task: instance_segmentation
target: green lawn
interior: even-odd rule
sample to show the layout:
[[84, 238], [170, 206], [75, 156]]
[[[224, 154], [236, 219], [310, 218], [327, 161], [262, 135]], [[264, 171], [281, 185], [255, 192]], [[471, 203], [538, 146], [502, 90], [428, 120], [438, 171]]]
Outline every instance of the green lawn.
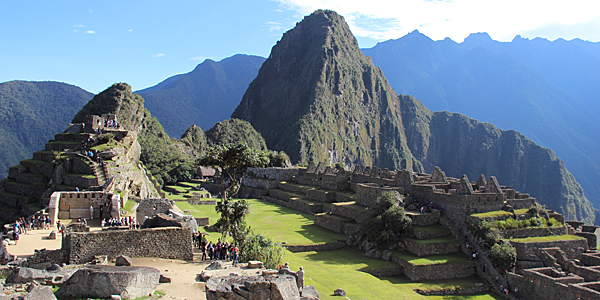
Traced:
[[510, 239], [506, 239], [507, 241], [511, 241], [523, 243], [534, 243], [538, 242], [557, 241], [565, 241], [569, 240], [586, 239], [583, 237], [572, 235], [562, 235], [560, 236], [552, 236], [536, 237], [518, 238]]
[[472, 214], [471, 216], [483, 219], [486, 218], [497, 218], [505, 216], [509, 216], [513, 214], [511, 213], [506, 211], [500, 210], [498, 211], [489, 211], [491, 212]]
[[414, 265], [427, 265], [442, 264], [450, 262], [468, 262], [469, 258], [462, 253], [455, 253], [439, 255], [434, 255], [423, 257], [419, 257], [411, 253], [404, 251], [392, 251], [392, 255], [400, 259], [408, 262]]
[[124, 208], [124, 210], [131, 212], [131, 211], [133, 208], [137, 203], [136, 201], [129, 199], [125, 205]]
[[[341, 299], [332, 295], [334, 290], [342, 287], [347, 293], [347, 297], [354, 300], [359, 299], [429, 299], [427, 297], [420, 295], [412, 290], [416, 288], [425, 289], [444, 288], [460, 286], [470, 286], [483, 281], [476, 277], [446, 280], [415, 282], [410, 281], [406, 276], [385, 277], [381, 279], [366, 273], [357, 271], [363, 269], [386, 269], [399, 267], [396, 263], [365, 257], [361, 250], [343, 249], [339, 250], [315, 252], [292, 253], [287, 251], [283, 261], [289, 262], [292, 269], [297, 270], [301, 265], [305, 269], [305, 285], [314, 285], [319, 292], [321, 299]], [[483, 295], [478, 298], [468, 298], [464, 296], [454, 299], [495, 299], [489, 295]]]

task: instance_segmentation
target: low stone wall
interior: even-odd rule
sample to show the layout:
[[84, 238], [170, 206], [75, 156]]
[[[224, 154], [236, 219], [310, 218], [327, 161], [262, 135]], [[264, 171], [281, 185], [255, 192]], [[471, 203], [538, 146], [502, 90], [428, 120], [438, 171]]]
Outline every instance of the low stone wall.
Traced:
[[192, 205], [216, 205], [216, 200], [200, 200], [203, 198], [191, 198], [187, 199], [187, 202]]
[[587, 266], [600, 266], [600, 253], [583, 253], [580, 257], [580, 262]]
[[427, 226], [432, 225], [438, 223], [440, 216], [440, 212], [441, 211], [433, 209], [431, 213], [422, 213], [424, 214], [407, 211], [407, 215], [412, 219], [412, 226]]
[[359, 223], [364, 223], [369, 219], [371, 215], [367, 208], [363, 206], [352, 204], [333, 203], [331, 207], [332, 213], [339, 216], [352, 219]]
[[259, 178], [262, 178], [279, 181], [287, 181], [291, 180], [293, 176], [298, 176], [299, 172], [298, 168], [278, 168], [273, 167], [269, 168], [248, 168], [247, 173], [252, 176]]
[[551, 227], [537, 228], [529, 228], [514, 230], [499, 231], [500, 235], [504, 238], [520, 238], [541, 236], [562, 235], [567, 235], [567, 230], [565, 225], [561, 227]]
[[268, 190], [257, 188], [248, 187], [246, 186], [241, 186], [239, 190], [236, 196], [236, 197], [243, 198], [259, 198], [265, 195], [268, 195]]
[[476, 273], [474, 262], [456, 263], [450, 263], [430, 265], [414, 265], [402, 260], [397, 259], [393, 255], [391, 260], [399, 264], [404, 268], [404, 272], [407, 277], [413, 281], [422, 280], [432, 280], [456, 278], [461, 278], [468, 277]]
[[409, 239], [402, 239], [402, 243], [407, 251], [416, 255], [420, 257], [439, 254], [447, 254], [452, 253], [459, 252], [461, 243], [457, 242], [445, 243], [418, 243]]
[[315, 189], [311, 189], [306, 192], [306, 197], [309, 199], [320, 202], [326, 202], [328, 203], [335, 202], [335, 196], [336, 196], [335, 192], [324, 191]]
[[245, 177], [242, 182], [244, 186], [266, 190], [270, 189], [275, 188], [278, 186], [278, 182], [275, 180], [271, 180], [262, 178], [250, 177]]
[[280, 205], [301, 211], [302, 212], [308, 213], [313, 215], [317, 213], [328, 212], [330, 211], [330, 207], [324, 204], [314, 203], [310, 203], [299, 200], [286, 201], [271, 197], [267, 196], [262, 196], [261, 199]]
[[48, 250], [36, 252], [32, 257], [28, 259], [30, 265], [33, 264], [37, 264], [42, 263], [49, 262], [53, 264], [58, 264], [60, 265], [64, 263], [67, 264], [69, 263], [69, 249], [59, 249], [57, 250]]
[[71, 174], [63, 174], [62, 177], [64, 184], [70, 185], [72, 186], [76, 186], [80, 188], [88, 189], [93, 186], [98, 186], [98, 180], [95, 176], [91, 175]]
[[293, 253], [302, 252], [321, 251], [325, 251], [336, 250], [344, 248], [346, 244], [342, 242], [329, 242], [327, 243], [314, 244], [304, 245], [283, 245], [286, 249]]
[[67, 248], [70, 254], [69, 259], [69, 264], [80, 264], [92, 261], [95, 255], [107, 255], [109, 259], [113, 259], [120, 255], [126, 255], [132, 257], [154, 257], [189, 260], [193, 260], [192, 237], [191, 231], [188, 227], [181, 228], [169, 227], [167, 228], [157, 228], [134, 230], [102, 231], [98, 231], [83, 233], [72, 233], [65, 237], [66, 241], [63, 241], [63, 249]]
[[399, 276], [403, 274], [404, 274], [404, 270], [401, 268], [395, 268], [391, 269], [384, 269], [364, 270], [360, 269], [357, 271], [359, 271], [370, 274], [377, 277], [384, 277]]
[[343, 233], [345, 228], [344, 224], [352, 221], [346, 218], [341, 217], [329, 214], [319, 213], [320, 214], [315, 214], [314, 219], [314, 224], [315, 224], [333, 231], [337, 233]]
[[414, 289], [414, 291], [422, 295], [426, 295], [430, 296], [437, 295], [441, 296], [448, 295], [471, 295], [475, 294], [486, 293], [490, 291], [490, 286], [486, 285], [482, 283], [481, 286], [460, 287], [452, 288], [432, 289], [430, 290]]
[[195, 218], [198, 226], [205, 226], [210, 225], [210, 222], [208, 217], [204, 218]]

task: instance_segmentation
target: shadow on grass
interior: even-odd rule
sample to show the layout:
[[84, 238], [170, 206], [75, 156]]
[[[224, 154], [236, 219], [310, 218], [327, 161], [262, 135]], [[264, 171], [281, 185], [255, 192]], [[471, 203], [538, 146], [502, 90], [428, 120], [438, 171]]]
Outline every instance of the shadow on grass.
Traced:
[[337, 250], [313, 252], [305, 256], [307, 260], [318, 262], [325, 265], [337, 265], [341, 266], [346, 265], [355, 266], [355, 270], [367, 270], [390, 269], [399, 268], [399, 265], [390, 261], [386, 261], [367, 257], [365, 257], [363, 252], [357, 249], [347, 248]]

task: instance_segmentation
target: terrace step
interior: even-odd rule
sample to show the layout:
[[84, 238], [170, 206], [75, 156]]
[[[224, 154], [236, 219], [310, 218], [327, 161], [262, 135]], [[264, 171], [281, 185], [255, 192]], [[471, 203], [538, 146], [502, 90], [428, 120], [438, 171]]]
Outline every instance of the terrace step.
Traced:
[[[333, 231], [337, 233], [348, 234], [352, 234], [356, 232], [359, 228], [357, 223], [352, 219], [339, 216], [328, 213], [319, 213], [315, 215], [314, 220], [314, 224], [315, 224]], [[348, 231], [348, 233], [345, 232]]]
[[403, 267], [405, 275], [413, 281], [426, 280], [436, 280], [443, 279], [464, 278], [476, 274], [476, 262], [471, 260], [464, 255], [457, 253], [442, 255], [436, 255], [424, 257], [418, 257], [404, 251], [393, 251], [390, 259]]
[[296, 198], [292, 197], [287, 201], [273, 197], [269, 196], [262, 196], [261, 199], [274, 203], [287, 207], [295, 209], [300, 211], [314, 215], [315, 214], [325, 212], [329, 212], [331, 209], [331, 205], [328, 203], [323, 203], [312, 201], [308, 199], [304, 198]]
[[402, 238], [401, 241], [407, 251], [419, 257], [434, 255], [446, 254], [460, 252], [461, 248], [460, 249], [461, 244], [459, 241], [449, 236], [445, 236], [447, 237], [433, 238], [422, 240], [407, 238]]
[[30, 183], [25, 183], [14, 181], [10, 181], [5, 182], [5, 191], [19, 195], [33, 197], [39, 199], [43, 194], [46, 188], [47, 183], [40, 182], [36, 182], [29, 184]]
[[351, 219], [358, 223], [364, 223], [370, 218], [371, 214], [368, 208], [364, 206], [357, 204], [354, 200], [349, 202], [344, 202], [332, 203], [331, 207], [331, 211], [333, 215], [335, 215]]
[[306, 197], [300, 193], [296, 193], [279, 189], [270, 189], [269, 192], [269, 196], [285, 202], [289, 202], [293, 199], [300, 199]]
[[451, 235], [451, 231], [445, 227], [439, 224], [433, 224], [435, 225], [423, 226], [412, 226], [410, 232], [410, 236], [414, 238], [422, 240], [427, 239], [443, 237]]
[[35, 160], [43, 161], [47, 162], [51, 162], [54, 161], [55, 157], [55, 152], [51, 151], [43, 150], [35, 152], [34, 151], [33, 158]]
[[36, 201], [36, 199], [32, 197], [9, 192], [7, 191], [4, 191], [0, 192], [0, 203], [1, 203], [14, 208], [20, 205], [23, 205], [28, 203], [32, 203]]

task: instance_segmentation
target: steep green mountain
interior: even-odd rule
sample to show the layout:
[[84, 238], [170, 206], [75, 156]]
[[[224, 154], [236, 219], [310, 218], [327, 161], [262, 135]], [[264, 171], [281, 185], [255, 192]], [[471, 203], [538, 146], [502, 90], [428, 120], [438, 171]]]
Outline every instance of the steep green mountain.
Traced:
[[164, 131], [163, 127], [157, 119], [151, 116], [150, 112], [144, 107], [144, 100], [140, 95], [132, 93], [131, 87], [125, 83], [117, 83], [97, 95], [82, 108], [73, 119], [73, 123], [83, 122], [85, 115], [116, 114], [120, 124], [123, 128], [137, 133], [141, 147], [141, 153], [140, 158], [160, 183], [171, 183], [192, 178], [195, 173], [193, 158], [180, 150]]
[[287, 32], [273, 48], [269, 57], [262, 66], [257, 77], [250, 85], [232, 117], [247, 120], [264, 136], [269, 149], [285, 151], [294, 162], [306, 163], [310, 161], [342, 161], [347, 165], [383, 165], [395, 168], [422, 168], [410, 153], [404, 137], [399, 107], [396, 103], [395, 94], [379, 69], [372, 64], [370, 60], [361, 53], [356, 40], [342, 17], [331, 11], [318, 11], [303, 19], [294, 29]]
[[[544, 204], [565, 214], [566, 218], [584, 220], [590, 224], [594, 219], [594, 210], [578, 183], [551, 150], [542, 147], [515, 131], [504, 131], [488, 123], [483, 123], [460, 114], [431, 111], [412, 96], [397, 95], [381, 72], [361, 51], [342, 17], [331, 11], [316, 11], [283, 36], [261, 68], [257, 77], [251, 84], [232, 117], [247, 120], [263, 135], [269, 149], [286, 151], [295, 163], [305, 163], [312, 160], [330, 163], [343, 162], [347, 165], [373, 165], [385, 168], [431, 172], [437, 164], [449, 175], [459, 177], [464, 173], [474, 179], [480, 174], [497, 176], [501, 183], [531, 194]], [[413, 76], [427, 76], [418, 73]]]
[[70, 120], [80, 107], [94, 95], [78, 87], [58, 82], [9, 81], [0, 84], [0, 149], [0, 178], [6, 177], [11, 166], [18, 165], [21, 160], [32, 157], [33, 152], [44, 148], [45, 143], [54, 137], [54, 134], [65, 130]]
[[206, 136], [203, 130], [198, 126], [194, 124], [188, 128], [180, 138], [179, 141], [191, 149], [192, 149], [192, 153], [188, 153], [197, 158], [202, 157], [204, 154], [207, 147], [207, 141]]
[[210, 128], [216, 123], [228, 119], [231, 113], [239, 103], [248, 85], [255, 76], [265, 59], [257, 56], [237, 55], [216, 62], [209, 59], [200, 64], [191, 72], [170, 77], [157, 85], [143, 90], [137, 91], [146, 101], [145, 105], [163, 125], [166, 132], [173, 136], [180, 136], [192, 124], [196, 124], [202, 128]]
[[600, 44], [576, 40], [570, 41], [558, 40], [551, 42], [540, 38], [529, 40], [517, 37], [510, 43], [495, 42], [485, 33], [472, 34], [461, 44], [449, 40], [435, 41], [416, 31], [399, 39], [383, 42], [370, 49], [362, 49], [365, 54], [372, 57], [375, 64], [381, 67], [393, 87], [399, 92], [414, 95], [432, 110], [446, 110], [459, 112], [482, 121], [491, 122], [503, 129], [515, 129], [529, 137], [537, 143], [554, 150], [581, 184], [590, 200], [600, 207], [600, 187], [594, 182], [600, 175], [600, 126], [595, 120], [600, 108], [599, 95], [597, 87], [600, 81]]

